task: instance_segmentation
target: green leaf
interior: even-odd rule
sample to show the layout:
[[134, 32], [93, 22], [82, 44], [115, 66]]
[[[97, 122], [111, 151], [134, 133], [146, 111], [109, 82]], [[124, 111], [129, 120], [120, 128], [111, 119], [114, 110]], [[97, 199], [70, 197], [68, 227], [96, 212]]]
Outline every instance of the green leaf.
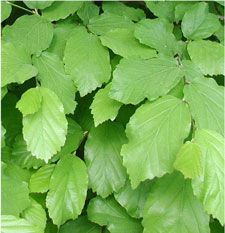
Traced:
[[127, 6], [123, 3], [122, 2], [110, 1], [104, 1], [102, 4], [102, 8], [104, 12], [106, 12], [117, 15], [124, 16], [128, 17], [129, 18], [134, 21], [138, 21], [146, 17], [144, 12], [142, 9], [138, 8], [136, 9], [132, 7]]
[[184, 85], [184, 79], [181, 79], [179, 83], [173, 88], [169, 91], [167, 95], [171, 95], [180, 99], [182, 99], [184, 95], [183, 93]]
[[196, 125], [200, 130], [205, 128], [210, 129], [216, 131], [222, 135], [224, 135], [224, 87], [218, 85], [215, 80], [209, 78], [205, 78], [200, 81], [193, 83], [188, 84], [190, 85], [185, 85], [184, 92], [184, 96], [190, 107], [190, 109]]
[[90, 19], [94, 17], [99, 15], [99, 11], [100, 11], [99, 7], [97, 6], [92, 2], [91, 2], [88, 1], [84, 2], [81, 8], [77, 11], [77, 15], [78, 15], [85, 25], [87, 25]]
[[50, 180], [50, 188], [47, 196], [46, 203], [48, 208], [49, 214], [53, 221], [58, 227], [70, 219], [76, 219], [81, 212], [85, 202], [88, 182], [88, 179], [86, 171], [86, 167], [83, 161], [74, 155], [68, 154], [61, 159], [56, 166]]
[[207, 38], [209, 37], [220, 28], [220, 24], [219, 20], [216, 15], [209, 13], [209, 8], [207, 3], [205, 2], [195, 3], [191, 8], [188, 9], [184, 15], [181, 26], [183, 34], [187, 39], [192, 40], [197, 40]]
[[142, 233], [143, 229], [140, 221], [136, 219], [131, 218], [127, 213], [125, 209], [124, 209], [117, 203], [113, 197], [108, 197], [107, 199], [103, 199], [99, 197], [96, 197], [91, 200], [88, 206], [87, 213], [88, 211], [88, 219], [102, 226], [106, 225], [108, 230], [112, 233], [116, 233], [120, 232], [127, 233]]
[[219, 28], [214, 34], [218, 39], [220, 42], [221, 43], [224, 45], [224, 26], [222, 25], [221, 24]]
[[38, 54], [43, 50], [47, 49], [49, 46], [51, 42], [53, 35], [53, 27], [49, 21], [48, 21], [43, 17], [42, 17], [35, 14], [33, 15], [25, 15], [18, 18], [13, 25], [4, 27], [2, 34], [3, 34], [3, 39], [12, 43], [16, 46], [20, 45], [26, 49], [29, 54]]
[[64, 61], [65, 63], [65, 69], [68, 74], [70, 74], [75, 83], [76, 84], [81, 96], [82, 97], [99, 87], [104, 83], [109, 81], [111, 73], [111, 68], [109, 60], [109, 54], [106, 48], [102, 46], [100, 41], [97, 36], [88, 33], [85, 28], [79, 27], [76, 31], [68, 40], [66, 45]]
[[68, 129], [66, 137], [66, 140], [64, 145], [59, 152], [55, 155], [53, 157], [51, 160], [54, 161], [60, 158], [65, 155], [69, 154], [73, 152], [78, 148], [83, 136], [83, 132], [80, 126], [75, 121], [70, 118], [67, 118], [68, 124]]
[[35, 113], [41, 108], [42, 96], [38, 88], [34, 88], [30, 89], [23, 94], [23, 101], [19, 101], [17, 105], [15, 106], [21, 111], [23, 115], [24, 116]]
[[8, 176], [4, 171], [7, 167], [4, 169], [2, 166], [1, 187], [1, 214], [4, 215], [10, 215], [19, 216], [20, 213], [26, 208], [30, 205], [29, 195], [29, 191], [27, 183], [11, 176]]
[[183, 66], [182, 68], [184, 73], [185, 79], [187, 82], [191, 82], [192, 83], [200, 81], [204, 79], [204, 77], [202, 73], [198, 67], [198, 66], [195, 65], [192, 61], [188, 60], [183, 60], [182, 62]]
[[[90, 107], [92, 115], [93, 115], [94, 121], [96, 127], [100, 124], [110, 119], [112, 121], [115, 119], [122, 104], [122, 103], [110, 98], [109, 95], [109, 91], [111, 87], [111, 83], [110, 83], [103, 89], [101, 89], [95, 94], [94, 99]], [[101, 110], [105, 109], [104, 110], [104, 111]]]
[[60, 228], [59, 233], [87, 233], [102, 233], [102, 231], [101, 227], [96, 224], [93, 223], [88, 220], [87, 216], [79, 216], [78, 219], [71, 221], [68, 222], [61, 227]]
[[1, 0], [1, 22], [2, 22], [8, 18], [10, 16], [12, 9], [11, 5], [7, 3], [7, 2], [3, 0], [2, 2]]
[[[91, 187], [93, 191], [105, 198], [114, 191], [118, 191], [125, 183], [127, 175], [122, 163], [122, 158], [120, 154], [121, 146], [126, 142], [126, 138], [123, 127], [119, 124], [115, 122], [107, 122], [95, 128], [91, 128], [87, 141], [85, 145], [85, 161], [87, 165], [87, 169], [89, 177], [89, 187]], [[104, 142], [104, 144], [101, 143]]]
[[18, 180], [20, 182], [24, 182], [28, 183], [30, 179], [31, 175], [32, 174], [30, 170], [24, 169], [23, 169], [17, 165], [12, 163], [9, 161], [7, 164], [6, 168], [4, 170], [5, 175], [9, 177], [13, 177], [11, 178]]
[[55, 166], [55, 164], [49, 164], [42, 167], [33, 174], [30, 179], [29, 186], [30, 192], [34, 193], [38, 192], [39, 193], [43, 193], [48, 191], [49, 189], [49, 185], [52, 173], [53, 173]]
[[178, 24], [181, 19], [182, 21], [184, 14], [197, 2], [190, 2], [184, 1], [186, 2], [181, 2], [176, 5], [175, 7], [174, 14], [175, 18], [175, 22]]
[[197, 144], [187, 141], [180, 149], [177, 154], [176, 159], [174, 164], [174, 168], [182, 172], [185, 178], [192, 178], [190, 179], [198, 178], [202, 173], [202, 154]]
[[159, 179], [153, 185], [145, 206], [143, 218], [144, 233], [150, 232], [154, 233], [159, 232], [187, 232], [206, 233], [210, 233], [209, 224], [209, 217], [204, 211], [201, 203], [197, 199], [194, 195], [192, 189], [190, 180], [184, 180], [182, 175], [178, 172], [174, 172]]
[[[67, 132], [67, 121], [64, 114], [64, 110], [62, 104], [56, 95], [52, 91], [48, 89], [43, 87], [39, 87], [38, 89], [42, 98], [41, 106], [38, 111], [33, 114], [28, 115], [23, 117], [23, 135], [26, 142], [28, 150], [38, 159], [42, 159], [46, 162], [64, 145], [65, 141], [65, 136]], [[27, 101], [25, 97], [26, 92], [22, 96], [20, 100], [17, 104], [25, 110], [27, 106]], [[37, 88], [32, 88], [31, 91], [36, 91]]]
[[81, 1], [55, 1], [51, 6], [42, 10], [41, 11], [41, 12], [43, 16], [51, 21], [56, 21], [60, 19], [64, 19], [71, 14], [74, 13], [82, 6], [83, 2]]
[[125, 186], [118, 191], [120, 192], [114, 194], [115, 199], [119, 202], [119, 204], [125, 208], [129, 214], [131, 216], [135, 218], [141, 218], [143, 217], [143, 213], [145, 202], [152, 185], [152, 182], [147, 180], [147, 181], [140, 183], [140, 184], [136, 189], [132, 189], [129, 181], [127, 179]]
[[156, 16], [160, 18], [165, 18], [169, 20], [169, 21], [173, 21], [174, 19], [174, 10], [177, 3], [175, 2], [169, 2], [169, 1], [165, 3], [166, 2], [154, 1], [146, 1], [146, 5], [152, 13]]
[[90, 19], [88, 26], [88, 29], [93, 33], [97, 35], [103, 35], [109, 31], [113, 29], [119, 28], [134, 29], [134, 24], [128, 17], [124, 16], [117, 15], [109, 13], [110, 12], [105, 12], [100, 15]]
[[2, 124], [3, 126], [6, 130], [5, 138], [6, 144], [7, 145], [11, 147], [14, 141], [16, 136], [22, 132], [22, 116], [20, 112], [15, 108], [16, 103], [18, 100], [16, 96], [12, 93], [8, 93], [4, 98], [2, 101], [1, 106], [1, 110]]
[[210, 227], [211, 233], [224, 233], [224, 227], [220, 225], [219, 221], [215, 220], [211, 221], [210, 222]]
[[57, 55], [51, 53], [45, 52], [44, 52], [38, 57], [33, 57], [33, 64], [37, 67], [39, 72], [37, 76], [41, 83], [41, 86], [49, 89], [53, 91], [58, 97], [61, 101], [64, 107], [65, 114], [73, 113], [76, 107], [75, 96], [76, 89], [70, 76], [66, 75], [64, 69], [64, 65]]
[[189, 43], [187, 49], [192, 61], [200, 68], [201, 72], [205, 75], [213, 75], [224, 74], [224, 47], [223, 45], [216, 42], [214, 42], [206, 40], [200, 40], [198, 41], [194, 41]]
[[32, 64], [30, 55], [25, 51], [25, 49], [19, 46], [15, 46], [11, 43], [7, 43], [3, 41], [1, 50], [2, 54], [2, 60], [1, 81], [1, 85], [2, 87], [10, 83], [20, 83], [20, 84], [29, 79], [37, 75], [38, 71]]
[[[1, 88], [1, 101], [3, 99], [8, 92], [7, 86], [5, 86]], [[2, 80], [1, 79], [1, 81], [2, 81]]]
[[33, 1], [23, 1], [25, 5], [31, 9], [36, 9], [34, 8], [39, 9], [43, 9], [47, 7], [51, 6], [54, 1], [35, 1], [31, 0]]
[[133, 30], [131, 30], [124, 28], [118, 28], [108, 31], [107, 33], [100, 37], [102, 44], [107, 47], [111, 49], [114, 53], [119, 55], [123, 57], [135, 56], [139, 56], [140, 58], [147, 59], [154, 57], [156, 57], [156, 51], [150, 48], [149, 47], [139, 43], [139, 41], [135, 38], [133, 34]]
[[33, 199], [31, 199], [31, 206], [29, 207], [24, 210], [22, 215], [24, 219], [25, 219], [29, 222], [34, 225], [41, 230], [38, 232], [44, 232], [44, 231], [46, 224], [46, 213], [45, 211], [40, 204], [39, 204]]
[[171, 58], [155, 58], [148, 60], [143, 60], [139, 58], [123, 58], [120, 62], [113, 74], [112, 86], [109, 93], [110, 97], [125, 104], [137, 104], [146, 98], [152, 101], [156, 99], [160, 96], [167, 94], [171, 89], [177, 85], [180, 80], [181, 76], [181, 71], [175, 59]]
[[171, 173], [173, 170], [173, 164], [176, 158], [176, 154], [183, 143], [183, 141], [189, 134], [191, 122], [191, 116], [187, 105], [181, 100], [171, 96], [165, 96], [154, 102], [147, 102], [139, 107], [131, 118], [126, 128], [126, 134], [128, 138], [128, 144], [123, 145], [121, 152], [124, 164], [130, 177], [132, 188], [136, 188], [140, 182], [149, 179], [156, 177], [160, 177], [166, 173]]
[[173, 25], [163, 18], [158, 18], [156, 19], [146, 19], [142, 20], [138, 23], [135, 26], [134, 36], [142, 43], [156, 49], [158, 52], [164, 54], [168, 56], [172, 56], [176, 54], [177, 52], [177, 42], [175, 37], [173, 33]]
[[39, 228], [31, 223], [24, 219], [20, 218], [10, 215], [2, 215], [1, 218], [1, 227], [2, 233], [11, 233], [15, 232], [20, 233], [42, 233]]
[[54, 35], [51, 43], [49, 48], [45, 51], [58, 55], [61, 60], [63, 59], [65, 47], [66, 47], [66, 43], [68, 39], [72, 34], [75, 28], [76, 28], [77, 22], [71, 17], [71, 18], [69, 17], [64, 20], [61, 20], [56, 23], [54, 29]]
[[35, 158], [37, 157], [32, 156], [31, 151], [30, 153], [27, 149], [27, 146], [25, 141], [23, 138], [22, 134], [20, 134], [15, 138], [15, 142], [13, 145], [11, 158], [11, 162], [15, 163], [16, 164], [22, 168], [26, 168], [28, 169], [32, 168], [36, 169], [41, 166], [45, 165], [45, 162], [42, 160]]
[[219, 134], [215, 132], [210, 130], [203, 129], [201, 130], [197, 130], [195, 136], [195, 143], [199, 146], [201, 151], [203, 155], [203, 174], [199, 178], [192, 180], [192, 185], [194, 193], [197, 197], [202, 203], [207, 213], [212, 214], [213, 217], [218, 219], [223, 226], [224, 222], [224, 205], [221, 203], [224, 203], [224, 142], [224, 138]]

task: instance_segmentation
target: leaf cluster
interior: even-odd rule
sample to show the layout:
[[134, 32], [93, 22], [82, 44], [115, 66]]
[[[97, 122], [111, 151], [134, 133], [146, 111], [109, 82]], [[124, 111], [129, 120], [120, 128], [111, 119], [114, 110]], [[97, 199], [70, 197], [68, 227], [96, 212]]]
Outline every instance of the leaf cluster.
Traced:
[[2, 38], [1, 45], [1, 91], [2, 107], [1, 130], [1, 224], [3, 233], [109, 233], [218, 233], [223, 232], [224, 217], [224, 2], [220, 1], [207, 2], [203, 1], [157, 1], [133, 2], [105, 1], [101, 2], [83, 1], [37, 1], [9, 2], [1, 1]]

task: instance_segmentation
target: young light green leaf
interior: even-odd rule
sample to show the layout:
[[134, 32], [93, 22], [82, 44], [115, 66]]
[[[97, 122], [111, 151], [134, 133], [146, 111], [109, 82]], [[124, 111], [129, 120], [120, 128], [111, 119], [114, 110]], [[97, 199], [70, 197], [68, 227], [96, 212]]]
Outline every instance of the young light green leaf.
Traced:
[[99, 15], [99, 9], [100, 11], [99, 7], [92, 2], [91, 1], [88, 1], [84, 2], [81, 8], [77, 11], [77, 15], [78, 15], [85, 25], [87, 25], [90, 19], [94, 17]]
[[189, 43], [187, 49], [192, 61], [200, 68], [201, 72], [205, 75], [213, 75], [224, 74], [224, 47], [223, 45], [216, 42], [214, 42], [206, 40], [200, 40], [198, 41], [194, 41]]
[[134, 115], [131, 117], [126, 129], [126, 134], [128, 138], [128, 143], [122, 146], [121, 154], [123, 155], [123, 162], [130, 177], [132, 188], [136, 188], [140, 182], [149, 179], [156, 177], [160, 177], [166, 173], [171, 173], [173, 170], [173, 164], [176, 158], [176, 154], [183, 143], [183, 141], [189, 134], [191, 122], [191, 116], [187, 105], [182, 101], [172, 96], [165, 96], [154, 102], [147, 102], [137, 109]]
[[146, 19], [142, 20], [138, 23], [135, 26], [134, 36], [142, 43], [156, 49], [158, 52], [168, 56], [172, 56], [176, 54], [177, 52], [177, 42], [175, 37], [173, 33], [172, 34], [173, 29], [173, 25], [163, 18], [159, 18], [155, 19]]
[[16, 106], [20, 111], [23, 115], [24, 116], [35, 113], [40, 109], [42, 100], [42, 96], [38, 88], [29, 89], [29, 90], [23, 94], [23, 101], [19, 101], [17, 105]]
[[72, 17], [68, 17], [68, 18], [59, 21], [55, 24], [54, 29], [54, 35], [51, 43], [49, 47], [46, 51], [58, 55], [61, 60], [63, 59], [65, 47], [66, 47], [66, 43], [68, 39], [72, 34], [77, 25], [77, 22]]
[[194, 4], [189, 10], [188, 9], [184, 15], [181, 26], [183, 34], [187, 39], [192, 40], [197, 40], [207, 38], [209, 37], [220, 28], [220, 24], [219, 20], [216, 15], [209, 13], [209, 10], [208, 3], [204, 2]]
[[45, 165], [45, 164], [44, 160], [37, 159], [36, 157], [32, 156], [31, 151], [30, 153], [27, 149], [27, 146], [25, 141], [23, 138], [22, 134], [20, 134], [15, 138], [15, 142], [13, 145], [11, 158], [10, 161], [16, 164], [22, 168], [26, 168], [28, 169], [32, 168], [36, 169], [41, 166]]
[[1, 214], [4, 215], [10, 215], [19, 216], [20, 213], [30, 205], [29, 195], [29, 191], [27, 183], [11, 176], [8, 176], [4, 171], [2, 166], [1, 186]]
[[102, 8], [104, 12], [108, 12], [112, 14], [123, 16], [125, 16], [129, 18], [134, 21], [138, 21], [146, 17], [144, 12], [142, 9], [138, 8], [136, 9], [132, 7], [130, 7], [121, 2], [113, 1], [103, 1], [102, 4]]
[[152, 232], [187, 232], [206, 233], [210, 233], [209, 224], [209, 216], [204, 212], [202, 204], [197, 199], [194, 195], [192, 189], [190, 180], [184, 180], [183, 176], [179, 172], [175, 172], [159, 179], [154, 183], [152, 187], [144, 209], [143, 219], [144, 233]]
[[55, 164], [48, 164], [42, 167], [34, 173], [31, 177], [29, 182], [29, 186], [30, 192], [34, 193], [38, 192], [39, 193], [43, 193], [48, 191], [49, 189], [49, 185], [52, 173], [53, 173], [55, 166]]
[[131, 218], [127, 213], [125, 209], [124, 209], [117, 203], [113, 197], [108, 197], [107, 199], [103, 199], [99, 197], [96, 197], [91, 200], [88, 206], [87, 212], [88, 214], [88, 219], [102, 226], [106, 225], [108, 230], [112, 233], [116, 233], [120, 232], [127, 233], [139, 233], [143, 232], [143, 229], [140, 221], [136, 219]]
[[112, 86], [109, 93], [110, 97], [125, 104], [137, 104], [146, 98], [152, 101], [156, 99], [160, 96], [167, 94], [171, 89], [177, 85], [180, 80], [181, 76], [181, 70], [178, 65], [175, 59], [171, 58], [155, 58], [148, 60], [143, 60], [139, 58], [133, 57], [135, 58], [129, 57], [131, 58], [123, 58], [120, 62], [113, 74]]
[[164, 2], [158, 1], [146, 1], [146, 5], [152, 13], [156, 16], [160, 18], [165, 18], [169, 20], [169, 21], [173, 21], [174, 19], [174, 10], [177, 3], [172, 1], [170, 2], [166, 2], [166, 5]]
[[99, 87], [104, 83], [109, 81], [111, 73], [111, 68], [109, 60], [109, 54], [106, 48], [102, 46], [100, 41], [97, 36], [88, 33], [85, 28], [79, 27], [73, 35], [69, 39], [66, 45], [64, 61], [65, 61], [65, 69], [68, 74], [70, 74], [76, 85], [80, 93], [81, 97], [84, 96]]
[[[103, 89], [101, 89], [95, 94], [94, 99], [90, 107], [92, 115], [93, 115], [94, 121], [96, 127], [100, 124], [110, 119], [112, 121], [115, 119], [122, 104], [122, 103], [110, 98], [109, 95], [109, 91], [111, 87], [111, 83], [110, 83]], [[104, 110], [104, 111], [101, 110], [105, 109]]]
[[195, 136], [195, 143], [199, 146], [203, 156], [203, 171], [202, 175], [198, 178], [192, 181], [192, 185], [194, 193], [197, 197], [202, 203], [207, 213], [212, 214], [213, 217], [218, 219], [223, 226], [224, 224], [224, 189], [224, 139], [221, 135], [214, 131], [204, 129], [200, 130], [197, 130]]
[[132, 189], [129, 181], [127, 179], [125, 186], [118, 191], [120, 192], [114, 194], [115, 199], [119, 202], [119, 204], [125, 208], [129, 214], [131, 216], [135, 218], [142, 218], [143, 216], [144, 204], [145, 206], [146, 199], [148, 195], [152, 185], [152, 182], [148, 180], [144, 182], [140, 183], [140, 184], [136, 189]]
[[205, 78], [200, 81], [193, 83], [188, 84], [190, 85], [185, 85], [184, 90], [184, 96], [190, 107], [190, 109], [196, 125], [200, 130], [205, 128], [210, 129], [216, 131], [222, 135], [224, 135], [224, 87], [218, 85], [215, 80], [209, 78]]
[[190, 179], [198, 178], [202, 173], [202, 154], [197, 144], [187, 141], [186, 143], [182, 145], [176, 156], [176, 159], [174, 164], [174, 168], [182, 172], [185, 178], [192, 178]]
[[58, 227], [70, 219], [76, 219], [81, 212], [85, 202], [87, 190], [88, 182], [88, 178], [85, 165], [83, 161], [74, 155], [68, 154], [63, 157], [57, 164], [51, 177], [50, 184], [50, 188], [47, 196], [46, 203], [49, 212], [49, 216], [52, 218], [54, 225], [55, 223]]
[[[122, 158], [120, 154], [121, 146], [126, 142], [126, 138], [123, 127], [119, 124], [115, 122], [107, 122], [95, 128], [93, 127], [90, 131], [87, 141], [85, 145], [85, 161], [87, 165], [87, 169], [89, 177], [89, 187], [91, 187], [93, 191], [104, 198], [106, 197], [114, 191], [118, 192], [120, 188], [124, 185], [127, 177], [125, 168], [123, 166], [122, 162]], [[104, 141], [104, 144], [101, 143]]]
[[38, 71], [32, 64], [30, 55], [26, 52], [24, 48], [19, 46], [15, 46], [11, 43], [9, 43], [2, 41], [1, 54], [2, 69], [1, 72], [1, 85], [2, 87], [10, 83], [18, 83], [20, 84], [29, 79], [37, 75]]
[[133, 30], [131, 30], [124, 28], [119, 28], [108, 31], [107, 33], [100, 37], [102, 44], [107, 47], [111, 49], [114, 53], [119, 55], [123, 57], [136, 56], [138, 56], [143, 59], [149, 59], [157, 56], [155, 50], [150, 48], [149, 47], [139, 43], [139, 41], [135, 38], [133, 34]]
[[41, 230], [38, 231], [43, 233], [46, 225], [46, 213], [45, 211], [40, 204], [38, 204], [35, 200], [31, 198], [31, 206], [25, 209], [22, 214], [23, 218], [27, 220], [30, 223], [34, 225]]
[[[42, 98], [41, 106], [38, 111], [33, 114], [28, 115], [23, 117], [23, 135], [26, 142], [28, 150], [38, 159], [42, 159], [46, 162], [64, 145], [65, 141], [65, 136], [67, 132], [67, 121], [64, 114], [64, 110], [62, 104], [58, 98], [55, 93], [48, 89], [43, 87], [39, 87], [38, 89]], [[26, 92], [22, 96], [20, 100], [16, 105], [24, 106], [23, 110], [26, 109], [26, 105], [27, 101], [25, 97]], [[28, 91], [36, 91], [35, 87]]]
[[81, 1], [55, 1], [52, 5], [42, 10], [41, 11], [41, 12], [43, 16], [51, 21], [56, 21], [60, 19], [64, 19], [71, 14], [74, 13], [82, 6], [83, 2]]
[[54, 1], [35, 1], [31, 0], [33, 1], [23, 1], [25, 5], [31, 9], [36, 9], [34, 8], [39, 9], [43, 9], [47, 7], [51, 6]]
[[134, 28], [134, 24], [128, 17], [124, 16], [117, 15], [109, 13], [110, 12], [105, 12], [100, 15], [93, 18], [89, 20], [88, 28], [91, 32], [97, 35], [103, 35], [107, 32], [113, 29], [120, 28], [124, 28], [133, 30]]
[[78, 219], [71, 221], [68, 222], [61, 227], [60, 226], [59, 233], [87, 233], [102, 233], [102, 228], [98, 225], [89, 221], [87, 217], [88, 216], [79, 216]]
[[53, 27], [50, 22], [43, 17], [42, 17], [35, 14], [33, 15], [25, 15], [18, 18], [12, 26], [5, 26], [2, 32], [3, 36], [3, 39], [12, 43], [16, 46], [20, 45], [21, 46], [25, 49], [26, 49], [29, 54], [38, 54], [43, 50], [47, 49], [49, 46], [51, 42], [53, 35]]
[[9, 4], [4, 0], [2, 1], [1, 2], [1, 22], [2, 22], [8, 18], [10, 16], [12, 9], [11, 5]]
[[76, 107], [75, 96], [76, 89], [70, 76], [66, 75], [64, 69], [64, 65], [57, 55], [51, 53], [45, 52], [44, 52], [38, 57], [33, 57], [33, 63], [37, 68], [39, 72], [37, 76], [41, 83], [41, 86], [49, 89], [53, 91], [58, 97], [61, 101], [64, 107], [65, 114], [73, 113]]
[[10, 215], [4, 215], [4, 213], [1, 217], [1, 229], [2, 233], [11, 233], [15, 232], [20, 233], [42, 233], [44, 232], [39, 230], [41, 229], [39, 228], [33, 224], [26, 220], [21, 218]]

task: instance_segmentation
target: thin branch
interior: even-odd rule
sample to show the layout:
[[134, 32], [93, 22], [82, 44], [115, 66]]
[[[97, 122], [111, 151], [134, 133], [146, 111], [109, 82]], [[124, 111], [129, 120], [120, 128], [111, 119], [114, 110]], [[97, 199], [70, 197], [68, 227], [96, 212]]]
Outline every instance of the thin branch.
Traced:
[[34, 14], [34, 12], [30, 10], [20, 6], [8, 1], [9, 0], [6, 0], [6, 4], [7, 3], [13, 6], [28, 12], [32, 14]]

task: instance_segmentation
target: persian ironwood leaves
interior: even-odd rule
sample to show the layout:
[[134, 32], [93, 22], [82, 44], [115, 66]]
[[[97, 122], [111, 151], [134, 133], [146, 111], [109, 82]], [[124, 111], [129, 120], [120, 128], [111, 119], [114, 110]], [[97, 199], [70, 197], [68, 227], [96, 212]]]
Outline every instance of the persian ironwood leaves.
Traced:
[[200, 177], [192, 181], [192, 185], [194, 193], [197, 197], [202, 203], [206, 212], [212, 214], [214, 218], [217, 218], [220, 222], [222, 226], [225, 222], [224, 221], [224, 161], [225, 163], [224, 156], [224, 139], [221, 135], [216, 132], [209, 130], [203, 129], [205, 130], [197, 130], [195, 138], [196, 143], [202, 151], [203, 159], [203, 172]]
[[111, 73], [111, 69], [109, 57], [109, 53], [106, 48], [102, 46], [100, 41], [97, 36], [88, 33], [85, 28], [79, 27], [68, 40], [66, 45], [64, 61], [65, 61], [65, 68], [67, 73], [70, 74], [75, 83], [76, 84], [81, 96], [83, 96], [89, 93], [109, 80]]
[[192, 189], [190, 180], [185, 180], [181, 174], [175, 172], [172, 174], [168, 174], [162, 178], [157, 180], [153, 185], [149, 194], [149, 196], [145, 205], [143, 216], [144, 233], [172, 232], [176, 233], [181, 232], [209, 233], [210, 231], [208, 224], [209, 219], [208, 215], [204, 212], [201, 204], [194, 195]]
[[112, 85], [109, 95], [114, 99], [123, 103], [128, 104], [137, 104], [146, 98], [150, 100], [154, 100], [161, 96], [167, 94], [172, 88], [176, 86], [180, 80], [181, 76], [181, 71], [175, 59], [162, 57], [160, 58], [155, 58], [147, 60], [143, 60], [139, 58], [135, 57], [136, 58], [131, 57], [127, 58], [123, 58], [120, 62], [113, 74], [113, 78]]
[[53, 221], [58, 227], [70, 219], [76, 219], [81, 212], [83, 208], [85, 202], [87, 190], [88, 180], [85, 163], [79, 158], [73, 155], [69, 154], [63, 157], [58, 163], [55, 168], [51, 177], [48, 195], [47, 194], [46, 204], [49, 211], [49, 214]]
[[13, 83], [18, 83], [20, 84], [29, 79], [37, 75], [38, 71], [32, 64], [30, 55], [28, 54], [24, 48], [20, 46], [16, 46], [11, 43], [8, 43], [3, 41], [1, 45], [2, 45], [1, 50], [1, 69], [2, 67], [1, 74], [1, 85], [2, 87], [8, 84]]
[[160, 177], [166, 173], [173, 171], [173, 164], [176, 158], [176, 154], [183, 143], [183, 141], [189, 134], [191, 122], [191, 116], [187, 105], [181, 100], [171, 96], [165, 96], [152, 103], [147, 102], [139, 107], [131, 118], [126, 129], [126, 134], [128, 138], [128, 144], [123, 145], [121, 152], [125, 166], [130, 177], [132, 187], [136, 188], [140, 182], [149, 179], [156, 177]]
[[42, 17], [35, 14], [36, 15], [25, 15], [18, 18], [12, 26], [6, 26], [3, 31], [3, 39], [12, 43], [16, 46], [20, 45], [26, 49], [29, 54], [38, 54], [43, 50], [44, 50], [49, 47], [50, 44], [53, 36], [53, 27], [49, 21]]
[[126, 138], [123, 127], [119, 124], [115, 122], [107, 122], [95, 128], [93, 127], [90, 131], [87, 141], [85, 145], [85, 161], [87, 165], [87, 169], [89, 176], [89, 185], [96, 193], [104, 198], [106, 197], [114, 191], [118, 191], [125, 183], [127, 175], [126, 174], [126, 170], [122, 163], [122, 158], [120, 154], [121, 146], [126, 142]]
[[52, 91], [48, 89], [43, 87], [33, 88], [24, 93], [21, 99], [17, 104], [17, 108], [23, 113], [23, 135], [25, 140], [27, 144], [27, 148], [31, 151], [33, 155], [40, 159], [47, 161], [64, 145], [67, 131], [67, 121], [65, 117], [64, 112], [63, 106], [56, 95]]

